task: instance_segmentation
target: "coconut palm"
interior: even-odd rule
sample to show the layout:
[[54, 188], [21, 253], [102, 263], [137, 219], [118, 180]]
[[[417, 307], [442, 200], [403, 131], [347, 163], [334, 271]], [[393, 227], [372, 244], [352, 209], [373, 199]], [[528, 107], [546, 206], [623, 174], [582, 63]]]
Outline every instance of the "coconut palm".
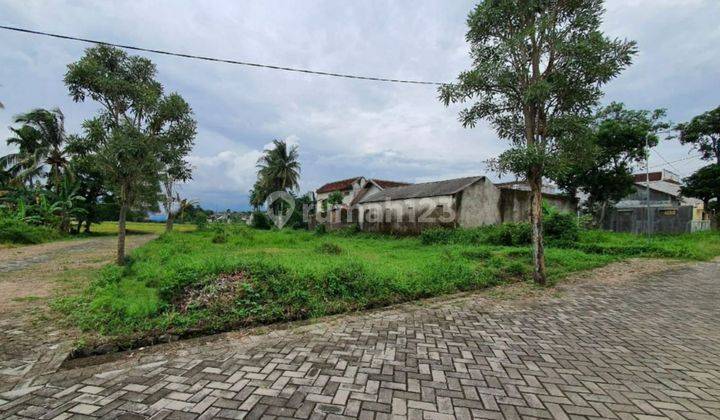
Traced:
[[279, 191], [295, 190], [299, 188], [300, 164], [298, 160], [299, 155], [297, 146], [288, 146], [286, 142], [282, 140], [273, 140], [273, 147], [265, 150], [263, 156], [260, 157], [257, 164], [258, 169], [258, 180], [263, 190], [268, 192]]
[[19, 151], [0, 158], [0, 167], [9, 172], [18, 183], [27, 183], [32, 184], [34, 179], [45, 175], [44, 168], [48, 167], [48, 185], [53, 187], [57, 193], [60, 189], [63, 175], [66, 171], [69, 161], [66, 149], [67, 138], [64, 128], [64, 114], [57, 108], [52, 110], [38, 109], [16, 116], [14, 120], [14, 124], [21, 124], [20, 128], [10, 128], [14, 135], [6, 141], [8, 145], [14, 145], [18, 147]]

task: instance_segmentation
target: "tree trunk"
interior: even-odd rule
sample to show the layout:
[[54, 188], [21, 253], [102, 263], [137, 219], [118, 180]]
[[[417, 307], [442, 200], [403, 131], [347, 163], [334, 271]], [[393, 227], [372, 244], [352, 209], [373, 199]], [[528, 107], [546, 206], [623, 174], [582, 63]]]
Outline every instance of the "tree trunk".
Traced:
[[173, 212], [168, 212], [168, 213], [165, 226], [165, 232], [167, 233], [172, 231], [173, 230], [174, 216]]
[[598, 223], [598, 228], [602, 229], [604, 225], [604, 221], [606, 216], [608, 202], [606, 200], [601, 203], [600, 208], [600, 213]]
[[117, 255], [117, 264], [121, 266], [125, 265], [125, 250], [126, 228], [126, 220], [128, 209], [127, 203], [123, 202], [120, 208], [118, 226], [119, 231], [118, 232]]
[[531, 206], [532, 245], [533, 263], [533, 279], [536, 284], [541, 285], [546, 285], [546, 272], [544, 252], [542, 221], [542, 178], [533, 173], [529, 180], [532, 193]]
[[91, 223], [90, 219], [86, 219], [85, 222], [85, 233], [90, 233], [91, 229]]

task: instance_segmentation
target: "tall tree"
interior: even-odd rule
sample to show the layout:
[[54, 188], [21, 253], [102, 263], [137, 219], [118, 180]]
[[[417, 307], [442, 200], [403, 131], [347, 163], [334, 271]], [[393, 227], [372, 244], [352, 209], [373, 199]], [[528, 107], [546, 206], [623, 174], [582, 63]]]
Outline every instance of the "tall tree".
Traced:
[[66, 148], [67, 144], [67, 137], [64, 126], [64, 116], [60, 109], [47, 110], [38, 108], [27, 113], [18, 115], [14, 119], [14, 124], [20, 124], [20, 128], [11, 128], [13, 136], [7, 139], [7, 144], [17, 146], [18, 152], [4, 156], [0, 163], [18, 178], [19, 183], [26, 181], [31, 184], [35, 178], [39, 178], [45, 175], [45, 168], [48, 167], [47, 183], [56, 194], [61, 187], [63, 175], [67, 169], [69, 158]]
[[155, 126], [154, 130], [159, 133], [158, 137], [164, 146], [160, 151], [160, 161], [162, 165], [161, 176], [164, 196], [163, 206], [167, 216], [165, 232], [170, 232], [173, 228], [173, 223], [177, 214], [189, 201], [181, 199], [175, 188], [176, 184], [186, 182], [192, 178], [192, 168], [187, 158], [193, 147], [196, 134], [196, 122], [192, 117], [192, 111], [189, 105], [178, 94], [172, 94], [160, 101], [157, 120], [161, 122], [167, 126], [163, 129]]
[[269, 193], [265, 191], [262, 182], [258, 178], [249, 193], [249, 200], [250, 204], [256, 212], [262, 206]]
[[258, 168], [258, 178], [267, 194], [276, 191], [280, 191], [295, 190], [299, 188], [300, 165], [299, 160], [298, 146], [288, 146], [284, 140], [273, 140], [273, 147], [264, 150], [264, 154], [260, 157], [257, 164]]
[[445, 104], [475, 102], [459, 114], [464, 127], [473, 127], [480, 119], [488, 119], [500, 137], [511, 142], [511, 148], [500, 156], [497, 167], [502, 171], [512, 172], [526, 178], [532, 191], [531, 215], [534, 281], [539, 284], [546, 283], [542, 222], [542, 179], [555, 163], [562, 133], [573, 128], [577, 117], [587, 115], [602, 95], [601, 86], [613, 78], [631, 63], [631, 58], [636, 52], [636, 43], [606, 37], [600, 30], [603, 0], [484, 0], [477, 5], [468, 17], [469, 29], [466, 36], [471, 48], [473, 68], [460, 74], [457, 83], [442, 86], [439, 90], [441, 99]]
[[720, 208], [720, 164], [710, 164], [700, 169], [690, 176], [684, 179], [684, 184], [681, 188], [681, 193], [683, 196], [697, 198], [703, 201], [705, 209], [710, 209], [710, 200], [716, 197], [716, 210]]
[[[100, 45], [86, 50], [84, 56], [78, 61], [69, 65], [65, 78], [70, 94], [77, 103], [90, 98], [102, 106], [98, 116], [84, 123], [86, 138], [95, 146], [93, 151], [120, 206], [118, 221], [119, 230], [117, 253], [117, 263], [122, 266], [125, 262], [126, 215], [132, 207], [140, 204], [157, 205], [160, 175], [166, 167], [163, 159], [169, 153], [174, 123], [191, 119], [191, 110], [179, 95], [163, 96], [163, 87], [156, 79], [156, 66], [148, 59], [137, 56], [130, 56], [122, 50], [108, 46]], [[167, 107], [175, 109], [169, 113]]]
[[689, 144], [701, 152], [703, 160], [715, 160], [716, 164], [720, 165], [720, 106], [693, 118], [690, 122], [679, 124], [676, 128], [680, 133], [679, 141], [683, 144]]
[[581, 131], [565, 139], [567, 143], [561, 148], [564, 155], [560, 160], [560, 164], [552, 178], [574, 198], [579, 190], [588, 195], [587, 208], [595, 217], [598, 224], [602, 225], [608, 207], [610, 203], [621, 199], [633, 191], [634, 185], [633, 170], [636, 164], [647, 159], [648, 147], [654, 147], [659, 141], [657, 133], [661, 130], [667, 129], [670, 125], [664, 121], [665, 110], [661, 109], [653, 111], [628, 109], [621, 103], [612, 103], [607, 106], [599, 109], [589, 122], [587, 130]]

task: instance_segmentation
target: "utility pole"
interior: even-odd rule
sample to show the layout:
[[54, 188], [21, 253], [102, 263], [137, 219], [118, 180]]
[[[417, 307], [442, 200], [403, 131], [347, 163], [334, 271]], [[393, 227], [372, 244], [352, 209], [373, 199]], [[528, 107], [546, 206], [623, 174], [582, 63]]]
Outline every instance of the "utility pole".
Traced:
[[650, 147], [649, 146], [648, 136], [647, 134], [645, 139], [646, 145], [646, 187], [647, 191], [646, 200], [646, 235], [650, 236], [651, 232], [651, 218], [650, 191], [649, 166]]

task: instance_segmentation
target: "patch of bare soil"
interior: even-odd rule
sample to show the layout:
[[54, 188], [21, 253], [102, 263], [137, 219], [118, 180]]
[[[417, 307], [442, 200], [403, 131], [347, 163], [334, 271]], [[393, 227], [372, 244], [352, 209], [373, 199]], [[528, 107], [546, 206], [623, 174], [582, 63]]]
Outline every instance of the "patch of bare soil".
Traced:
[[173, 304], [180, 312], [185, 313], [188, 309], [195, 308], [195, 309], [217, 307], [225, 307], [231, 304], [241, 293], [241, 289], [243, 284], [249, 281], [249, 276], [243, 272], [228, 274], [223, 274], [208, 282], [198, 285], [190, 285], [185, 288], [179, 297]]
[[[91, 279], [96, 269], [112, 261], [116, 250], [116, 237], [108, 237], [72, 240], [0, 250], [0, 392], [19, 386], [29, 385], [28, 379], [46, 371], [56, 369], [68, 354], [73, 339], [77, 336], [76, 332], [59, 326], [48, 306], [50, 297], [79, 293]], [[151, 235], [128, 237], [127, 245], [129, 249], [139, 246], [155, 237]]]
[[565, 279], [562, 283], [564, 285], [581, 281], [592, 281], [596, 283], [600, 282], [616, 284], [671, 270], [689, 266], [693, 263], [674, 260], [650, 259], [644, 259], [636, 258], [613, 263], [590, 271], [576, 273]]

